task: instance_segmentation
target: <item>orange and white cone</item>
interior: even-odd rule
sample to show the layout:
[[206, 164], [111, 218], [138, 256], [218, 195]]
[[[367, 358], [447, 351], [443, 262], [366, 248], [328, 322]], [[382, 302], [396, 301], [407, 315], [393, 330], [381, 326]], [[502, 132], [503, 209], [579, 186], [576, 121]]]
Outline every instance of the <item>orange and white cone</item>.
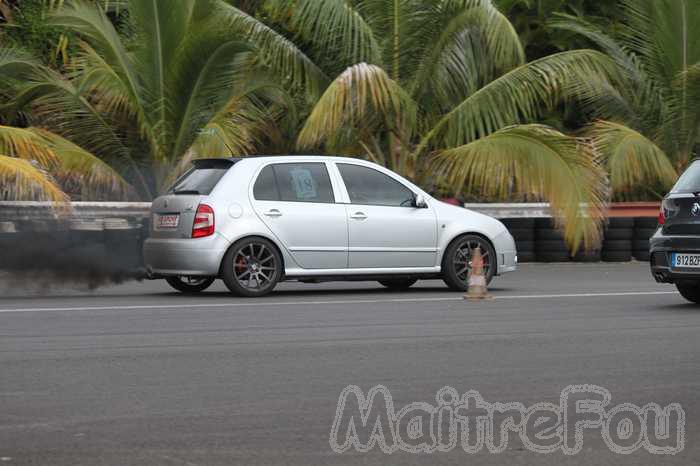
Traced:
[[472, 252], [471, 265], [471, 270], [469, 276], [469, 284], [468, 293], [463, 297], [467, 300], [473, 300], [471, 301], [493, 299], [493, 297], [488, 293], [486, 279], [484, 272], [484, 262], [481, 249], [478, 247]]

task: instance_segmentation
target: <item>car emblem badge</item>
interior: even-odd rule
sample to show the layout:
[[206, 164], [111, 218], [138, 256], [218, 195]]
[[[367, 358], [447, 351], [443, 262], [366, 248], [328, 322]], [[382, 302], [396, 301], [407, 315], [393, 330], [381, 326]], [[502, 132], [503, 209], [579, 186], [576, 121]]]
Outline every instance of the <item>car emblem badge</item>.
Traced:
[[691, 213], [692, 215], [696, 217], [700, 216], [700, 203], [695, 203], [692, 208]]

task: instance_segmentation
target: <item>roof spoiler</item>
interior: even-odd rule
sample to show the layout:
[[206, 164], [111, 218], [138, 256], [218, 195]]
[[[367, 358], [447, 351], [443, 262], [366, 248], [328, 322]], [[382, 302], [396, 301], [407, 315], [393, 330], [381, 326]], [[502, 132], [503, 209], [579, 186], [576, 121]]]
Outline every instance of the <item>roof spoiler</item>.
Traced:
[[227, 158], [207, 158], [205, 159], [197, 159], [192, 162], [195, 168], [200, 169], [208, 169], [206, 168], [215, 169], [222, 169], [229, 168], [236, 164], [241, 159]]

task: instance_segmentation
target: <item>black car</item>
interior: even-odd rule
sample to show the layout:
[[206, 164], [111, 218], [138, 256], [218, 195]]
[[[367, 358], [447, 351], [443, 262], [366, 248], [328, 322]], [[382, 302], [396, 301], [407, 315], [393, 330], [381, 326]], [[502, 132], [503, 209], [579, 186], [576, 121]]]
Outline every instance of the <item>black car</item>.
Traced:
[[663, 201], [659, 218], [659, 228], [650, 241], [651, 263], [652, 273], [657, 282], [675, 284], [683, 297], [692, 302], [700, 304], [700, 160], [695, 160]]

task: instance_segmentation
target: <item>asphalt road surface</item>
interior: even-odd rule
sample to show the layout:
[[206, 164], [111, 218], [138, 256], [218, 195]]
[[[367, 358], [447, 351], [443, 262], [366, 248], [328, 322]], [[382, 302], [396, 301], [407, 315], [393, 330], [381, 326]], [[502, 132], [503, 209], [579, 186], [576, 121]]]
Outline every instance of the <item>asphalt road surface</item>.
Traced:
[[[330, 465], [499, 464], [592, 465], [698, 464], [700, 454], [700, 309], [685, 303], [672, 287], [654, 284], [645, 264], [603, 265], [534, 265], [523, 265], [518, 273], [497, 280], [491, 290], [497, 299], [480, 303], [466, 302], [437, 282], [424, 283], [409, 292], [391, 293], [372, 283], [307, 285], [286, 283], [270, 298], [251, 301], [230, 297], [221, 285], [198, 297], [178, 296], [162, 282], [131, 283], [90, 292], [60, 288], [20, 289], [6, 281], [0, 300], [0, 465]], [[397, 410], [411, 402], [435, 402], [436, 391], [448, 385], [460, 391], [477, 390], [489, 402], [558, 403], [561, 390], [572, 384], [595, 384], [611, 391], [613, 404], [680, 403], [686, 414], [685, 449], [675, 456], [655, 456], [643, 450], [627, 456], [612, 453], [594, 430], [585, 431], [583, 450], [577, 455], [531, 453], [516, 436], [502, 454], [468, 454], [459, 448], [447, 453], [418, 454], [347, 451], [341, 454], [332, 451], [329, 439], [339, 396], [345, 387], [356, 384], [365, 392], [381, 383], [389, 389]]]

